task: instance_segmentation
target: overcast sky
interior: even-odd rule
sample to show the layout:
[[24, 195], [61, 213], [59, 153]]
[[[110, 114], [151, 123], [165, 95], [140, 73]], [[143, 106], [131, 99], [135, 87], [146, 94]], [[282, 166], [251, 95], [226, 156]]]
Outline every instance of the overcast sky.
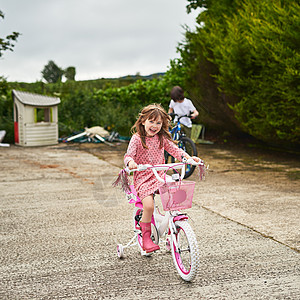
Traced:
[[6, 50], [0, 60], [0, 76], [6, 77], [8, 81], [15, 81], [34, 82], [42, 79], [41, 72], [49, 60], [53, 60], [59, 67], [64, 69], [70, 66], [76, 67], [76, 80], [83, 80], [133, 75], [138, 72], [142, 75], [166, 71], [170, 60], [179, 56], [176, 52], [177, 44], [184, 39], [182, 25], [188, 25], [191, 29], [195, 28], [198, 11], [187, 14], [186, 9], [187, 1], [183, 0], [61, 0], [0, 0], [0, 10], [5, 14], [5, 18], [0, 20], [0, 37], [2, 38], [14, 31], [21, 32], [13, 52]]

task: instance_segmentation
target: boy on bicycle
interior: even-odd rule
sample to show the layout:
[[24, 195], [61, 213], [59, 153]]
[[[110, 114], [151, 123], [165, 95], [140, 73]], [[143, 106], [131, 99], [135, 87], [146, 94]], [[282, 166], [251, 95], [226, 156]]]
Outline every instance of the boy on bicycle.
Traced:
[[[191, 138], [192, 119], [195, 119], [199, 114], [199, 113], [196, 109], [191, 100], [184, 97], [184, 93], [183, 89], [179, 86], [174, 86], [171, 91], [170, 93], [171, 99], [169, 106], [168, 114], [173, 113], [174, 113], [180, 116], [181, 115], [189, 115], [191, 114], [191, 120], [190, 118], [186, 117], [180, 119], [180, 120], [182, 127], [183, 132], [185, 133], [187, 137]], [[176, 115], [174, 121], [175, 122], [177, 122], [178, 117]]]

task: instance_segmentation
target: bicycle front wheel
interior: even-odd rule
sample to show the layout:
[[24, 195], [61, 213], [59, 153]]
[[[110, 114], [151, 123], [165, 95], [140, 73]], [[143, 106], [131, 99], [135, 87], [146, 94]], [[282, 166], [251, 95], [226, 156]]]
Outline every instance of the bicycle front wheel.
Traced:
[[[182, 136], [178, 142], [178, 146], [181, 150], [182, 149], [191, 156], [197, 156], [197, 151], [195, 143], [189, 138], [185, 136]], [[187, 164], [189, 165], [186, 165], [186, 170], [184, 178], [185, 179], [191, 176], [193, 173], [195, 169], [195, 166], [191, 165]], [[175, 159], [173, 156], [172, 158], [172, 163], [176, 162], [175, 161]]]
[[[174, 263], [177, 271], [183, 280], [190, 281], [194, 279], [196, 275], [198, 269], [199, 261], [199, 252], [196, 238], [194, 233], [191, 227], [187, 221], [177, 221], [175, 223], [177, 231], [172, 237], [171, 244], [171, 251]], [[175, 235], [175, 240], [173, 239]]]

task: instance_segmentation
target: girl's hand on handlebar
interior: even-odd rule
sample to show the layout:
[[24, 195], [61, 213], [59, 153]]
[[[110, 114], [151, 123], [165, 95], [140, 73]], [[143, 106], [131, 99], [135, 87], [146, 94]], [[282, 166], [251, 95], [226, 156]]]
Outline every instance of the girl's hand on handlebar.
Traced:
[[189, 164], [196, 165], [200, 163], [201, 161], [201, 159], [195, 156], [191, 157], [187, 160], [188, 165]]
[[129, 170], [133, 169], [137, 169], [138, 165], [132, 160], [130, 162], [129, 160], [128, 166]]
[[199, 163], [201, 160], [201, 159], [195, 156], [192, 157], [192, 158], [195, 162]]
[[203, 161], [198, 157], [194, 156], [192, 157], [184, 157], [182, 161], [183, 162], [188, 164], [197, 165], [202, 163]]

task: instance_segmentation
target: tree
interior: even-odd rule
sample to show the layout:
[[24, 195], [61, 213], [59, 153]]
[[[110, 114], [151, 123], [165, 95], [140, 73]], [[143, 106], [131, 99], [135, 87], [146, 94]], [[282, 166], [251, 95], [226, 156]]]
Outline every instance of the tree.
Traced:
[[14, 133], [13, 130], [14, 126], [13, 119], [13, 100], [11, 96], [11, 90], [9, 86], [9, 85], [4, 77], [0, 76], [0, 129], [6, 131], [6, 135], [5, 137], [6, 141], [11, 142], [13, 142]]
[[65, 76], [67, 81], [72, 80], [74, 81], [75, 79], [76, 71], [75, 67], [69, 66], [71, 67], [69, 67], [64, 70], [64, 76]]
[[300, 142], [300, 129], [299, 122], [300, 116], [299, 93], [300, 72], [300, 47], [300, 6], [298, 1], [274, 0], [246, 0], [242, 2], [235, 0], [222, 0], [218, 1], [208, 0], [190, 0], [189, 10], [204, 7], [208, 9], [200, 14], [197, 19], [198, 26], [194, 32], [186, 31], [186, 41], [179, 46], [182, 64], [186, 72], [185, 80], [187, 89], [196, 98], [195, 105], [207, 107], [205, 116], [210, 123], [217, 122], [227, 128], [231, 122], [226, 122], [226, 118], [237, 124], [243, 131], [257, 138], [270, 143], [282, 145], [282, 142], [296, 144]]
[[42, 73], [44, 79], [49, 83], [55, 83], [61, 81], [62, 77], [62, 76], [64, 73], [64, 71], [56, 65], [54, 61], [50, 60], [46, 66], [45, 64], [45, 66], [41, 73]]
[[[13, 34], [8, 35], [4, 38], [0, 38], [0, 57], [4, 56], [3, 55], [3, 52], [7, 50], [13, 51], [14, 43], [12, 42], [16, 41], [20, 34], [21, 33], [15, 32], [11, 33]], [[4, 19], [4, 15], [2, 11], [0, 9], [0, 18]]]
[[227, 131], [235, 132], [241, 130], [232, 110], [228, 107], [228, 103], [234, 104], [237, 97], [222, 92], [218, 83], [216, 82], [215, 77], [219, 72], [218, 67], [213, 61], [213, 50], [217, 43], [222, 45], [222, 39], [211, 42], [210, 35], [214, 33], [214, 26], [218, 24], [219, 35], [225, 35], [227, 26], [223, 26], [224, 19], [223, 14], [230, 15], [236, 6], [235, 0], [230, 1], [230, 6], [227, 0], [214, 1], [210, 0], [201, 0], [197, 1], [189, 0], [191, 4], [189, 11], [198, 7], [207, 9], [197, 17], [198, 26], [194, 32], [186, 27], [185, 40], [178, 47], [178, 51], [181, 56], [181, 70], [185, 73], [183, 78], [185, 89], [196, 105], [200, 113], [199, 119], [209, 127], [219, 130], [224, 130], [225, 127]]

